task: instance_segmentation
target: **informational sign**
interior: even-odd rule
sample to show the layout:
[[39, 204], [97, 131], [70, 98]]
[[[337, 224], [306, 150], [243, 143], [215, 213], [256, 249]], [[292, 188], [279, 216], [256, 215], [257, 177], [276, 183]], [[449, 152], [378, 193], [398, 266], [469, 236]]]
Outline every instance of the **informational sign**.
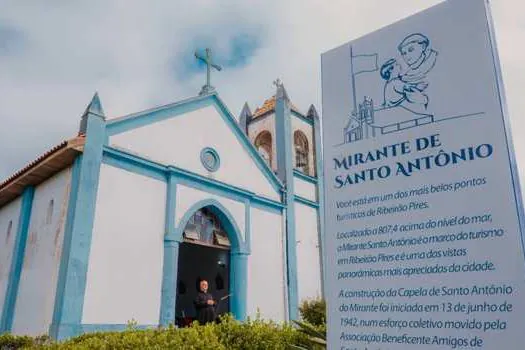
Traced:
[[502, 88], [500, 70], [488, 4], [485, 0], [449, 0], [404, 20], [322, 54], [323, 134], [325, 201], [326, 288], [328, 307], [328, 337], [330, 349], [364, 350], [393, 349], [459, 349], [520, 350], [525, 348], [525, 262], [523, 246], [521, 197]]

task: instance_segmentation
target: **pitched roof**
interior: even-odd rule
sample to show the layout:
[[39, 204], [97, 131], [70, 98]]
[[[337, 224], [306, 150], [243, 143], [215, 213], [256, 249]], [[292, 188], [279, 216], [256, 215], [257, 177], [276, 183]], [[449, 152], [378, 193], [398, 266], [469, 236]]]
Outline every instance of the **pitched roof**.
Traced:
[[72, 164], [74, 160], [83, 150], [85, 139], [83, 134], [72, 139], [64, 141], [53, 147], [0, 183], [0, 206], [1, 206], [19, 196], [23, 191], [26, 186], [36, 186], [60, 171]]
[[[253, 114], [252, 119], [254, 119], [262, 116], [275, 110], [276, 100], [276, 99], [275, 95], [270, 98], [264, 101], [263, 105], [262, 106], [257, 108]], [[303, 115], [293, 103], [291, 105], [291, 110], [299, 114]]]
[[219, 96], [217, 92], [205, 95], [201, 95], [167, 105], [158, 107], [140, 112], [117, 118], [108, 120], [106, 130], [109, 136], [113, 135], [154, 122], [174, 117], [176, 115], [185, 113], [193, 108], [201, 108], [210, 104], [210, 103], [216, 106], [220, 114], [225, 117], [234, 134], [238, 139], [243, 147], [248, 151], [259, 168], [275, 190], [278, 192], [285, 188], [283, 184], [266, 163], [239, 125], [238, 121], [233, 115]]

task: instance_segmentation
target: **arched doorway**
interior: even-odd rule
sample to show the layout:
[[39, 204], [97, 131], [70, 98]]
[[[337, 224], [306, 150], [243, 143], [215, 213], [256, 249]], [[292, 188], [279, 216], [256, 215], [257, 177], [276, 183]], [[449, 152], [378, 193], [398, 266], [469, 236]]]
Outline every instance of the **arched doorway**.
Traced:
[[183, 240], [179, 248], [176, 311], [178, 325], [185, 325], [195, 318], [195, 310], [193, 302], [196, 298], [201, 280], [207, 280], [209, 285], [209, 291], [218, 302], [216, 310], [218, 315], [230, 312], [229, 302], [230, 288], [230, 254], [231, 244], [227, 234], [219, 218], [209, 208], [205, 207], [196, 211], [189, 219], [183, 231]]
[[[175, 231], [173, 239], [176, 245], [165, 244], [165, 247], [175, 247], [176, 254], [167, 255], [176, 257], [177, 266], [174, 271], [169, 268], [169, 262], [165, 271], [163, 287], [163, 307], [161, 311], [161, 324], [165, 324], [179, 320], [182, 316], [191, 317], [195, 315], [192, 293], [196, 296], [197, 290], [196, 284], [199, 278], [204, 278], [209, 281], [210, 289], [216, 299], [229, 294], [229, 298], [223, 300], [219, 306], [219, 313], [231, 312], [236, 319], [244, 320], [246, 316], [247, 270], [247, 259], [249, 252], [249, 246], [230, 212], [215, 199], [206, 199], [193, 205], [181, 219]], [[171, 295], [168, 288], [172, 282], [175, 289]], [[172, 294], [174, 303], [169, 301]], [[169, 309], [173, 310], [171, 319]]]

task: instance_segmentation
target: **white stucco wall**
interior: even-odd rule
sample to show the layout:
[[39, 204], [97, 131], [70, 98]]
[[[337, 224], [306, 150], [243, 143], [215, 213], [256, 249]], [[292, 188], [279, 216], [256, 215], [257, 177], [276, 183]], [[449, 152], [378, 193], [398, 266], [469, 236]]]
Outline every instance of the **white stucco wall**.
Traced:
[[272, 213], [251, 207], [251, 253], [248, 258], [247, 305], [247, 315], [255, 318], [258, 308], [263, 318], [279, 321], [285, 320], [285, 288], [284, 271], [285, 267], [284, 260], [283, 242], [284, 236], [281, 215]]
[[217, 201], [229, 211], [238, 227], [243, 241], [245, 240], [245, 203], [226, 198], [186, 186], [178, 184], [176, 193], [175, 224], [177, 228], [181, 224], [180, 221], [192, 206], [200, 201], [207, 199], [213, 199]]
[[313, 208], [299, 203], [295, 203], [295, 216], [297, 248], [297, 262], [298, 290], [299, 302], [307, 299], [321, 296], [321, 277], [320, 262], [317, 217], [317, 211]]
[[[256, 165], [255, 161], [238, 139], [214, 106], [204, 108], [152, 124], [118, 134], [110, 137], [110, 144], [146, 157], [164, 164], [174, 165], [198, 174], [249, 190], [271, 199], [280, 200], [280, 195], [272, 186], [270, 182]], [[212, 147], [218, 152], [220, 159], [220, 168], [215, 172], [210, 173], [201, 165], [200, 154], [204, 147]]]
[[103, 164], [101, 168], [91, 247], [88, 268], [85, 297], [82, 320], [83, 324], [125, 324], [133, 319], [140, 324], [159, 324], [163, 260], [163, 245], [166, 198], [166, 183]]
[[[308, 148], [309, 154], [308, 159], [309, 171], [307, 175], [315, 176], [315, 159], [314, 154], [315, 150], [314, 131], [313, 125], [310, 124], [296, 116], [292, 114], [291, 120], [292, 136], [291, 134], [292, 145], [294, 141], [294, 131], [298, 130], [302, 131], [305, 135], [308, 141]], [[295, 147], [292, 148], [294, 165], [295, 163]]]
[[301, 179], [296, 176], [294, 176], [294, 188], [295, 194], [299, 196], [312, 201], [317, 202], [317, 190], [316, 185]]
[[0, 209], [0, 315], [2, 314], [9, 277], [13, 255], [14, 244], [16, 240], [21, 203], [21, 197], [19, 197], [12, 201]]
[[[35, 189], [27, 240], [13, 322], [12, 332], [16, 334], [41, 335], [47, 333], [52, 320], [58, 277], [68, 205], [71, 177], [71, 168], [67, 168], [41, 184]], [[49, 205], [52, 200], [54, 205]]]

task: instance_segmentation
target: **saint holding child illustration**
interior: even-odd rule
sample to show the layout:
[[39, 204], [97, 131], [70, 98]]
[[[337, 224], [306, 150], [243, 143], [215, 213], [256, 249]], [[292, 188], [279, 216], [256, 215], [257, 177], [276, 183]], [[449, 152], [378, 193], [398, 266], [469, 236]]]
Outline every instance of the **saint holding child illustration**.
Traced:
[[401, 106], [415, 113], [424, 113], [427, 109], [429, 101], [429, 97], [425, 92], [428, 86], [426, 79], [427, 75], [435, 65], [437, 57], [437, 52], [431, 48], [429, 39], [423, 34], [416, 33], [408, 36], [398, 45], [398, 50], [406, 65], [404, 70], [400, 62], [393, 58], [386, 61], [380, 69], [380, 75], [386, 81], [384, 89], [384, 99], [383, 106], [387, 108]]

